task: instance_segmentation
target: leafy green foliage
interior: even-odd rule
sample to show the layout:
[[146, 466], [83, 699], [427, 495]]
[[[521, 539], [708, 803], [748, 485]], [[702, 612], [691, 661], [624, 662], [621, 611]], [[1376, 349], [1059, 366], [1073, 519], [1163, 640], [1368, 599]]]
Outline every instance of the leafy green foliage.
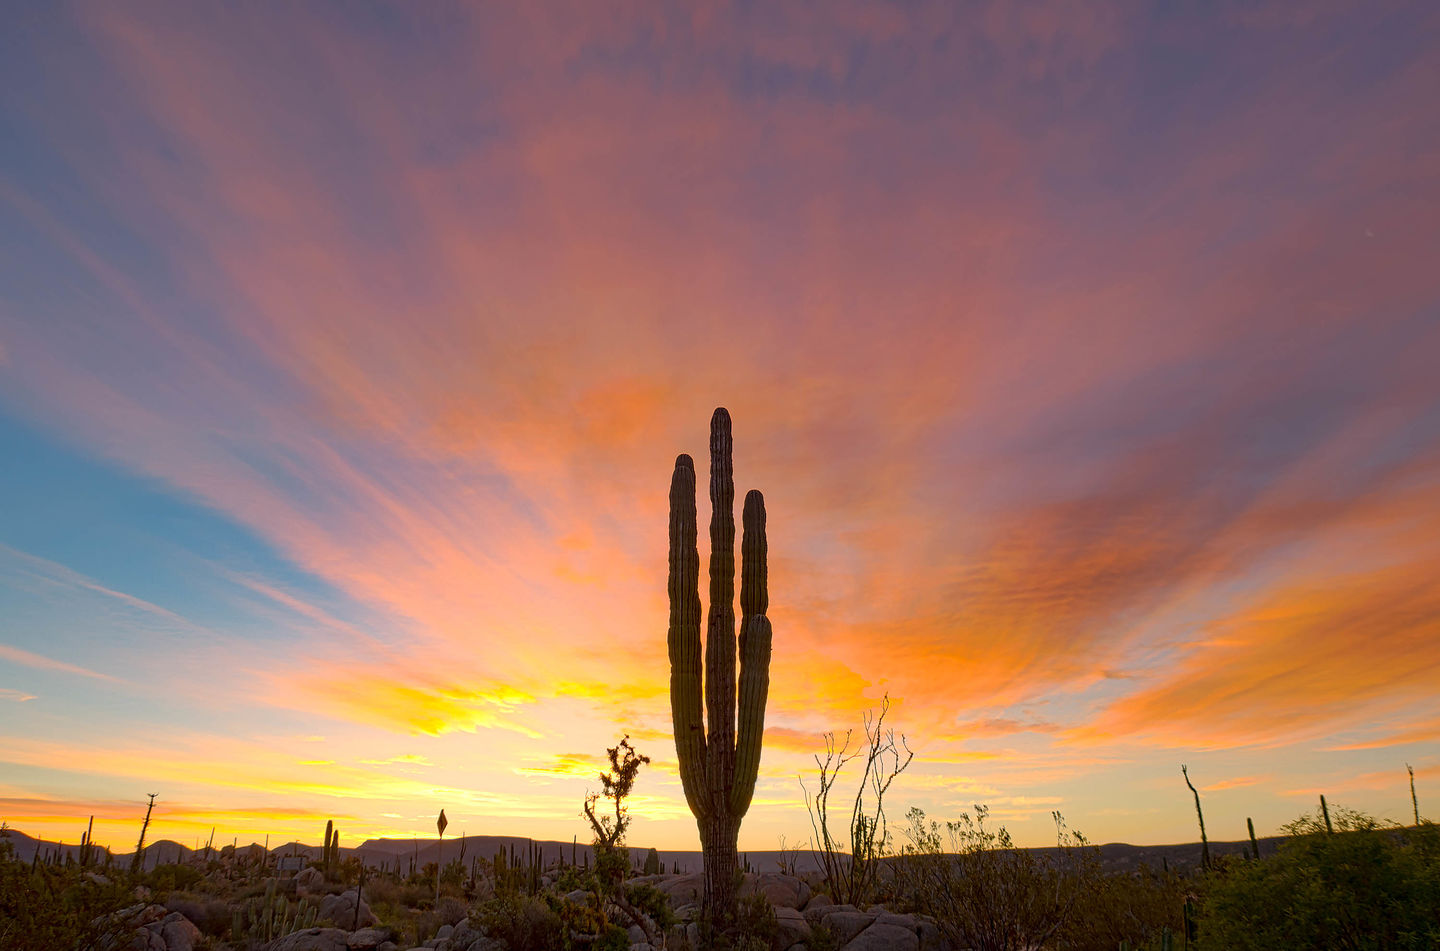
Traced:
[[566, 931], [564, 923], [550, 903], [540, 897], [511, 892], [500, 894], [480, 904], [470, 915], [470, 924], [490, 937], [503, 941], [513, 951], [562, 951], [566, 946]]
[[1282, 843], [1277, 854], [1258, 861], [1225, 863], [1207, 883], [1201, 912], [1199, 937], [1202, 948], [1247, 951], [1284, 947], [1324, 948], [1339, 951], [1415, 950], [1440, 948], [1440, 828], [1429, 822], [1412, 829], [1387, 828], [1368, 816], [1338, 808], [1330, 810], [1334, 833], [1325, 831], [1324, 815], [1305, 815], [1285, 828], [1292, 838]]

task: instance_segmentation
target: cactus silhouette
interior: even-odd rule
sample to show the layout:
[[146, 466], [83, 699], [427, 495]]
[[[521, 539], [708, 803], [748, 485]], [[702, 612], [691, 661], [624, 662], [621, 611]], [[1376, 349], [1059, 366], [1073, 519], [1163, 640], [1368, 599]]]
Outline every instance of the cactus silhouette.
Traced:
[[761, 752], [772, 640], [768, 611], [766, 517], [762, 493], [751, 489], [744, 501], [740, 603], [738, 699], [736, 673], [737, 642], [734, 609], [734, 497], [731, 420], [724, 407], [715, 409], [711, 422], [711, 517], [710, 592], [702, 689], [695, 466], [685, 453], [677, 458], [670, 488], [668, 645], [671, 668], [672, 720], [682, 783], [688, 806], [696, 818], [703, 849], [705, 914], [713, 921], [733, 911], [738, 864], [738, 830], [753, 796]]

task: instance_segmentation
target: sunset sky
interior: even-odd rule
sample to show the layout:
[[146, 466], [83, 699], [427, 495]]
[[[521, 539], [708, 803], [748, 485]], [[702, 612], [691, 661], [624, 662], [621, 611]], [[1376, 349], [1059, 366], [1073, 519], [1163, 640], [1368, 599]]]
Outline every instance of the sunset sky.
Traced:
[[0, 818], [29, 833], [75, 841], [93, 812], [99, 841], [132, 848], [147, 793], [159, 793], [150, 838], [320, 838], [333, 817], [345, 839], [432, 833], [441, 806], [457, 832], [586, 839], [580, 808], [605, 752], [626, 732], [651, 759], [633, 801], [635, 844], [699, 848], [674, 765], [665, 645], [667, 488], [677, 452], [704, 463], [711, 410], [733, 414], [737, 489], [762, 488], [769, 512], [774, 655], [764, 758], [741, 849], [771, 849], [811, 837], [799, 783], [826, 730], [853, 727], [885, 696], [918, 758], [888, 797], [892, 818], [916, 804], [942, 820], [987, 802], [1024, 845], [1053, 843], [1052, 808], [1094, 841], [1175, 842], [1198, 838], [1181, 762], [1202, 790], [1212, 839], [1271, 833], [1325, 795], [1333, 802], [1408, 821], [1407, 761], [1415, 767], [1421, 812], [1440, 813], [1440, 5], [1425, 3], [646, 4], [36, 3], [6, 6], [0, 45]]

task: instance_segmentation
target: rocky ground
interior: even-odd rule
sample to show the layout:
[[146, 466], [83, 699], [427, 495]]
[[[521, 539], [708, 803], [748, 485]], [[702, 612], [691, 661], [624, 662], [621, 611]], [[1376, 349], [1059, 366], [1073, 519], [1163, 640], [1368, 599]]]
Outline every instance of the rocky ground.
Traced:
[[[773, 910], [777, 926], [769, 941], [771, 951], [806, 951], [814, 943], [844, 951], [913, 951], [948, 948], [934, 922], [922, 916], [892, 913], [882, 906], [863, 908], [835, 903], [802, 878], [777, 873], [745, 874], [739, 897], [761, 896]], [[445, 951], [520, 951], [478, 929], [467, 916], [441, 926], [434, 937], [416, 946], [398, 939], [394, 929], [382, 925], [370, 906], [353, 888], [337, 893], [326, 893], [319, 869], [305, 869], [292, 880], [296, 896], [317, 902], [314, 926], [293, 929], [267, 941], [248, 945], [266, 951], [405, 951], [409, 948]], [[204, 937], [200, 928], [182, 913], [143, 899], [106, 920], [107, 951], [204, 951], [228, 945]], [[651, 885], [666, 895], [679, 922], [652, 945], [640, 925], [631, 925], [629, 951], [659, 951], [663, 949], [701, 949], [702, 943], [696, 922], [703, 883], [700, 874], [641, 876], [631, 884]], [[584, 902], [592, 899], [590, 892], [579, 891], [564, 895], [565, 901]], [[661, 930], [648, 919], [653, 934]]]

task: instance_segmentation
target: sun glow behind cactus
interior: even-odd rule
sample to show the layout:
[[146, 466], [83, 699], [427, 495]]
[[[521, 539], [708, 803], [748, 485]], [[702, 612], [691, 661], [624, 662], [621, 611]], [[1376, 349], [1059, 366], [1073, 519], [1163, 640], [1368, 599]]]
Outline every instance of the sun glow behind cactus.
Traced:
[[1275, 828], [1321, 792], [1376, 814], [1409, 815], [1403, 761], [1434, 784], [1440, 654], [1440, 427], [1433, 261], [1440, 195], [1434, 176], [1435, 11], [1273, 14], [1067, 16], [1060, 7], [950, 21], [946, 7], [881, 14], [860, 4], [819, 32], [780, 13], [622, 25], [587, 11], [491, 23], [482, 12], [418, 12], [405, 40], [363, 10], [290, 9], [281, 27], [256, 11], [104, 7], [39, 14], [0, 45], [0, 187], [0, 811], [14, 827], [72, 839], [93, 811], [98, 841], [134, 839], [129, 804], [160, 788], [155, 835], [231, 822], [237, 833], [320, 836], [313, 817], [338, 817], [351, 844], [372, 833], [425, 834], [437, 798], [457, 825], [567, 840], [579, 831], [587, 761], [627, 732], [653, 761], [636, 790], [636, 843], [693, 845], [670, 737], [665, 651], [665, 473], [679, 450], [704, 458], [703, 418], [723, 403], [737, 418], [745, 484], [767, 492], [774, 641], [764, 758], [741, 849], [804, 837], [796, 775], [826, 729], [851, 727], [885, 692], [920, 755], [894, 800], [942, 818], [982, 800], [1037, 844], [1055, 806], [1091, 838], [1153, 841], [1193, 835], [1174, 767], [1189, 763], [1215, 829]]

